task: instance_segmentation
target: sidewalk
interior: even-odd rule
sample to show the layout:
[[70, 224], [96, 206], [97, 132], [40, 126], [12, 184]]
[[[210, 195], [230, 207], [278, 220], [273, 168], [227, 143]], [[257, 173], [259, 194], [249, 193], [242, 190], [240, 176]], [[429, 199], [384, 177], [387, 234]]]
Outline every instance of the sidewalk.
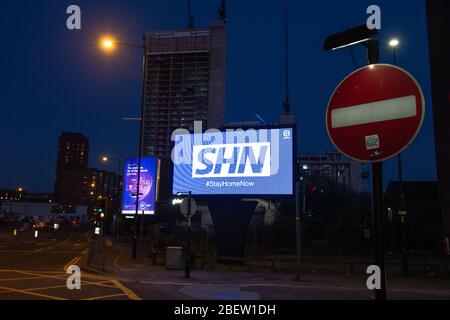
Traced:
[[[349, 275], [303, 274], [300, 281], [295, 281], [295, 274], [228, 271], [192, 270], [190, 279], [184, 278], [184, 270], [168, 270], [164, 267], [152, 265], [149, 258], [139, 255], [135, 261], [131, 257], [131, 244], [115, 243], [109, 249], [105, 264], [105, 273], [98, 269], [84, 267], [85, 271], [93, 272], [118, 279], [144, 298], [169, 299], [242, 299], [246, 300], [267, 299], [373, 299], [373, 291], [368, 290], [366, 286], [367, 275], [363, 274]], [[390, 277], [387, 280], [388, 299], [441, 299], [450, 300], [450, 279], [429, 279]], [[79, 264], [85, 266], [86, 256]], [[152, 295], [155, 291], [159, 292], [157, 296]]]

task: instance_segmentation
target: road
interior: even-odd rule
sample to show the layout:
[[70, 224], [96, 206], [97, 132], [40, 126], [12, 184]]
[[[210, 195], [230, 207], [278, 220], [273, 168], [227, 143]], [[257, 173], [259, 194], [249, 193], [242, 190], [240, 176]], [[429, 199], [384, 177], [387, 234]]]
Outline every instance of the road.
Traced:
[[83, 272], [81, 279], [81, 290], [74, 289], [70, 290], [67, 286], [67, 278], [72, 275], [65, 272], [68, 266], [77, 264], [87, 254], [87, 233], [79, 231], [58, 232], [50, 231], [41, 231], [37, 238], [34, 238], [34, 233], [30, 231], [19, 233], [15, 236], [10, 232], [0, 232], [0, 300], [15, 299], [42, 299], [49, 300], [84, 299], [90, 300], [113, 299], [140, 299], [137, 295], [115, 278], [90, 274]]
[[[373, 300], [373, 292], [366, 288], [366, 275], [340, 276], [336, 275], [304, 274], [300, 282], [293, 281], [293, 275], [285, 274], [226, 271], [212, 270], [192, 270], [191, 279], [185, 279], [183, 270], [168, 270], [163, 267], [154, 266], [143, 256], [136, 260], [131, 259], [129, 243], [115, 243], [108, 253], [106, 272], [87, 272], [88, 237], [86, 232], [79, 231], [61, 232], [47, 231], [34, 238], [32, 232], [28, 231], [15, 236], [10, 232], [0, 232], [0, 300], [13, 299], [37, 299], [54, 300], [77, 299], [98, 300], [113, 299], [128, 300], [153, 299], [176, 300], [180, 299], [205, 300], [213, 299], [228, 300], [269, 300], [273, 299], [302, 300], [316, 299], [335, 300], [345, 299]], [[416, 279], [388, 278], [388, 299], [439, 299], [450, 300], [450, 281], [442, 279]], [[65, 270], [71, 265], [81, 266], [81, 290], [71, 290], [66, 286], [69, 275]]]

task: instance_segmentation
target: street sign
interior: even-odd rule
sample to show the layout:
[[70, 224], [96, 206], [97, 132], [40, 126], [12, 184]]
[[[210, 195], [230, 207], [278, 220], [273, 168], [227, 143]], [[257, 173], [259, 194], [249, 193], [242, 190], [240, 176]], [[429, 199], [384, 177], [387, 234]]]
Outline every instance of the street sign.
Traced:
[[[180, 209], [181, 213], [185, 216], [189, 216], [188, 215], [189, 199], [190, 198], [184, 198], [180, 205]], [[197, 206], [195, 201], [192, 197], [191, 199], [191, 208], [190, 213], [189, 215], [192, 216], [194, 215], [197, 209]]]
[[406, 216], [407, 215], [407, 211], [403, 210], [402, 210], [397, 213], [401, 216]]
[[326, 123], [328, 134], [335, 147], [350, 158], [363, 162], [381, 162], [398, 154], [412, 142], [420, 130], [425, 115], [425, 105], [423, 93], [416, 80], [406, 71], [396, 66], [385, 64], [374, 64], [358, 69], [345, 78], [338, 86], [334, 92], [329, 102], [326, 117]]

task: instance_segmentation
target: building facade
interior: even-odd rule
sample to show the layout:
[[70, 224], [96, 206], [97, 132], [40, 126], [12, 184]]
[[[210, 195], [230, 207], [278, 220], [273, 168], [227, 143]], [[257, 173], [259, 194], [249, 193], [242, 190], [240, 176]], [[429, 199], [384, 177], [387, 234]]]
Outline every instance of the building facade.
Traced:
[[61, 180], [63, 175], [66, 170], [79, 169], [87, 168], [88, 164], [89, 148], [89, 139], [80, 133], [70, 132], [65, 132], [63, 131], [58, 141], [56, 166], [55, 185], [54, 192], [56, 201], [59, 201], [61, 194], [61, 187], [62, 189]]
[[72, 169], [66, 169], [62, 174], [61, 178], [60, 195], [59, 202], [63, 204], [95, 206], [100, 199], [108, 199], [117, 206], [120, 199], [120, 195], [121, 177], [114, 173], [92, 168], [76, 168]]
[[369, 176], [368, 171], [364, 170], [363, 164], [348, 158], [337, 152], [328, 152], [323, 154], [300, 155], [297, 161], [298, 171], [304, 178], [313, 177], [320, 177], [325, 178], [348, 190], [352, 190], [356, 192], [361, 192], [366, 191], [366, 181]]
[[226, 68], [226, 33], [223, 21], [212, 22], [211, 27], [205, 28], [150, 32], [146, 33], [146, 42], [147, 60], [145, 74], [144, 140], [143, 145], [144, 155], [162, 158], [170, 158], [172, 145], [171, 136], [175, 129], [182, 128], [193, 130], [194, 121], [202, 121], [202, 127], [218, 128], [223, 125], [224, 118]]

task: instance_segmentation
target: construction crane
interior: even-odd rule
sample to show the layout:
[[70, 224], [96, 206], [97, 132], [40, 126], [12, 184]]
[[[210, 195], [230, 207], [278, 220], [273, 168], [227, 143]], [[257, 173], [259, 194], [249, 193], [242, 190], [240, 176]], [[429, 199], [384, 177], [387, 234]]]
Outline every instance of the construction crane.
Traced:
[[285, 44], [285, 99], [283, 103], [284, 115], [288, 115], [291, 113], [289, 101], [289, 54], [288, 56], [289, 51], [288, 50], [289, 48], [288, 43], [289, 45], [288, 38], [288, 3], [286, 2], [284, 7], [285, 11], [285, 24], [284, 28]]
[[188, 27], [189, 29], [193, 29], [194, 27], [194, 22], [195, 20], [193, 16], [192, 15], [192, 7], [191, 0], [187, 0], [188, 12]]
[[221, 5], [218, 9], [217, 12], [221, 20], [225, 23], [229, 20], [228, 19], [226, 12], [226, 4], [225, 0], [222, 0]]

